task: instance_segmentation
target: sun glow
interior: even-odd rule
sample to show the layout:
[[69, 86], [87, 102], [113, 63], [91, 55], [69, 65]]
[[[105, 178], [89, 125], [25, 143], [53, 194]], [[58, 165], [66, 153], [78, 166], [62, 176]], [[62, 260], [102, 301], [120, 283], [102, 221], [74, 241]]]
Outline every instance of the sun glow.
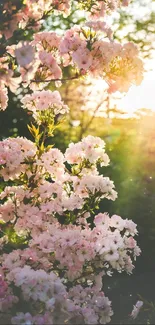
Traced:
[[[129, 89], [128, 93], [124, 95], [118, 92], [114, 93], [115, 94], [110, 95], [110, 99], [109, 104], [110, 104], [110, 108], [117, 107], [118, 110], [123, 112], [126, 114], [122, 117], [126, 118], [135, 116], [136, 115], [134, 113], [138, 110], [143, 109], [147, 109], [155, 112], [155, 57], [153, 60], [149, 60], [147, 67], [145, 67], [149, 70], [144, 74], [144, 78], [140, 86], [136, 86], [134, 85]], [[99, 93], [104, 93], [107, 88], [105, 81], [101, 80], [96, 80], [95, 83], [95, 87], [98, 89]], [[104, 114], [102, 114], [102, 110], [97, 112], [99, 117], [100, 116], [104, 116]]]
[[151, 62], [151, 71], [145, 73], [144, 79], [140, 86], [132, 86], [128, 92], [122, 99], [117, 102], [117, 106], [119, 109], [123, 109], [128, 112], [129, 115], [131, 115], [137, 110], [142, 108], [149, 109], [153, 111], [155, 111], [155, 59]]

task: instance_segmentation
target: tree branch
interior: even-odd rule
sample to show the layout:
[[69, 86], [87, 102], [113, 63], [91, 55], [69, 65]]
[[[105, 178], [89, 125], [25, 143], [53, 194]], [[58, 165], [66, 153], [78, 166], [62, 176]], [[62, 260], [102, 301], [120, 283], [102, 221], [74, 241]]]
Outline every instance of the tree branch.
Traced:
[[38, 80], [32, 79], [31, 82], [36, 82], [37, 83], [44, 82], [42, 83], [47, 82], [52, 82], [59, 81], [63, 82], [71, 80], [79, 79], [81, 76], [82, 75], [77, 75], [72, 77], [66, 78], [61, 78], [63, 79], [59, 78], [53, 79], [42, 80]]

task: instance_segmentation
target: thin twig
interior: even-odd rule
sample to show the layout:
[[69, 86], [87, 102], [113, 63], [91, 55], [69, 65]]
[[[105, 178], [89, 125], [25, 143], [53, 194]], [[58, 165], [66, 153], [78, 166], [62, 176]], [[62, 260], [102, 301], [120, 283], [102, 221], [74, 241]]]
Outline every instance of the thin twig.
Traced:
[[37, 83], [44, 82], [42, 83], [47, 82], [53, 82], [58, 81], [65, 82], [66, 81], [78, 79], [80, 76], [81, 78], [81, 75], [77, 75], [72, 77], [66, 78], [61, 78], [63, 79], [59, 78], [54, 79], [42, 80], [38, 80], [32, 79], [31, 82], [36, 82]]

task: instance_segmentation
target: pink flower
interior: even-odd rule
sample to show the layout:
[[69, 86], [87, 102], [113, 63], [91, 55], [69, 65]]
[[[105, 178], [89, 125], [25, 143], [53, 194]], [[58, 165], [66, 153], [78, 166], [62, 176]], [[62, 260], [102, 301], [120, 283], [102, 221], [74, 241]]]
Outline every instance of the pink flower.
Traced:
[[136, 305], [135, 305], [131, 314], [131, 317], [134, 319], [136, 319], [140, 311], [143, 306], [143, 301], [137, 301]]
[[47, 32], [43, 31], [45, 32], [40, 32], [35, 34], [34, 37], [34, 41], [32, 41], [32, 44], [36, 46], [38, 50], [50, 50], [50, 51], [54, 49], [58, 49], [59, 48], [60, 40], [61, 42], [61, 37], [59, 36], [54, 32]]
[[34, 49], [30, 43], [28, 42], [22, 42], [18, 44], [15, 49], [15, 55], [18, 63], [21, 67], [25, 67], [27, 66], [33, 61], [34, 57]]
[[52, 73], [51, 79], [60, 79], [62, 77], [62, 73], [61, 69], [58, 64], [56, 60], [52, 54], [50, 53], [45, 52], [47, 51], [43, 51], [39, 52], [39, 58], [43, 64], [49, 68], [51, 73]]
[[88, 70], [90, 67], [92, 63], [92, 59], [91, 52], [86, 48], [80, 47], [75, 51], [73, 52], [72, 56], [73, 62], [77, 64], [78, 68], [79, 69]]
[[0, 82], [0, 110], [5, 110], [7, 108], [8, 100], [8, 93], [7, 89], [2, 82], [1, 84]]
[[113, 215], [110, 220], [110, 225], [113, 229], [113, 227], [118, 228], [121, 232], [125, 227], [125, 220], [123, 220], [120, 216], [116, 215]]
[[47, 121], [48, 123], [49, 117], [50, 112], [53, 118], [53, 115], [64, 114], [68, 112], [69, 110], [68, 106], [63, 103], [60, 93], [57, 91], [43, 90], [41, 91], [36, 91], [31, 95], [27, 95], [23, 97], [22, 102], [24, 107], [33, 112], [33, 116], [37, 121], [40, 124], [42, 120], [42, 116], [38, 113], [47, 110], [49, 114], [47, 114]]
[[101, 225], [108, 227], [109, 227], [110, 223], [110, 219], [108, 215], [109, 214], [103, 213], [105, 214], [100, 213], [99, 214], [95, 216], [94, 221], [94, 222], [96, 226]]

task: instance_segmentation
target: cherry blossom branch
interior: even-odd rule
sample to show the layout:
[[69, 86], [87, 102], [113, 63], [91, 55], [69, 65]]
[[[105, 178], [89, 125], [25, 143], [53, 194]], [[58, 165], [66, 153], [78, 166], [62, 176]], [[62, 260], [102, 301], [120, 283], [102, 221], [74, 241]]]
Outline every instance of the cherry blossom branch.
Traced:
[[39, 80], [32, 79], [31, 82], [37, 82], [35, 83], [46, 82], [54, 82], [59, 81], [63, 82], [71, 80], [79, 79], [81, 76], [82, 75], [75, 75], [75, 76], [67, 78], [60, 78], [52, 79], [44, 80], [44, 81], [39, 79]]

